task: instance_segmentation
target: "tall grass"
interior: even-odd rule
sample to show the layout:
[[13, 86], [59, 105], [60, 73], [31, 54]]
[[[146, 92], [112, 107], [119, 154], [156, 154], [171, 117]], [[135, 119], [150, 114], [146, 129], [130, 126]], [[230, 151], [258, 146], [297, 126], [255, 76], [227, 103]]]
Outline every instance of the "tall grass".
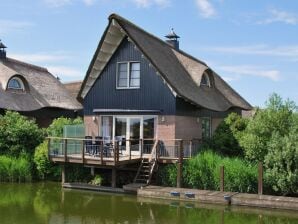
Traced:
[[[220, 166], [224, 165], [225, 171], [225, 191], [229, 191], [253, 193], [257, 192], [257, 166], [249, 163], [239, 158], [235, 158], [223, 157], [213, 152], [209, 151], [204, 151], [199, 154], [195, 157], [190, 159], [184, 163], [183, 168], [183, 187], [211, 190], [219, 190], [220, 186]], [[171, 165], [161, 169], [159, 175], [160, 183], [164, 185], [171, 186], [176, 186], [177, 170], [177, 165]]]
[[32, 180], [31, 169], [31, 164], [28, 158], [24, 156], [22, 156], [18, 158], [7, 156], [2, 155], [1, 157], [0, 155], [0, 182], [25, 182], [30, 181]]

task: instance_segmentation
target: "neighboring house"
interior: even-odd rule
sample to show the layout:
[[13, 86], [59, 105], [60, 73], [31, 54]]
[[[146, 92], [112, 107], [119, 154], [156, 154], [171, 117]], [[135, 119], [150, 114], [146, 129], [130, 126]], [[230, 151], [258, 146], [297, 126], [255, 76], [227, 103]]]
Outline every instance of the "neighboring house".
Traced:
[[112, 14], [109, 18], [109, 23], [98, 45], [82, 85], [78, 96], [84, 107], [84, 119], [87, 135], [108, 137], [114, 140], [116, 136], [128, 139], [137, 139], [156, 138], [161, 140], [170, 139], [200, 139], [210, 137], [220, 122], [232, 111], [241, 114], [241, 110], [248, 110], [252, 109], [251, 105], [234, 90], [217, 74], [205, 63], [187, 54], [179, 49], [178, 36], [173, 32], [165, 37], [169, 39], [165, 42], [116, 14]]
[[40, 126], [45, 127], [49, 125], [53, 119], [61, 116], [74, 118], [82, 110], [82, 106], [70, 92], [64, 87], [62, 83], [44, 68], [6, 57], [5, 47], [0, 41], [0, 114], [3, 114], [7, 110], [17, 111], [23, 115], [34, 118]]

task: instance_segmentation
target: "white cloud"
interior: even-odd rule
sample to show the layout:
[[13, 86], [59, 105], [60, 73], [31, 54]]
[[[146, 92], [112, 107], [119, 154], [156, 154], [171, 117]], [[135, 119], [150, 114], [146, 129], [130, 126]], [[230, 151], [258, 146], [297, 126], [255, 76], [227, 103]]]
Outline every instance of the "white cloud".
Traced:
[[72, 3], [72, 0], [44, 0], [44, 1], [46, 4], [47, 5], [50, 7], [56, 8], [66, 6], [64, 5], [68, 5]]
[[63, 52], [55, 52], [53, 53], [42, 53], [24, 54], [14, 53], [7, 55], [10, 57], [17, 59], [21, 61], [33, 63], [43, 63], [60, 62], [61, 60], [65, 60], [70, 59], [70, 57], [67, 53]]
[[[74, 3], [76, 1], [74, 0], [44, 0], [45, 4], [49, 7], [54, 8], [58, 8], [66, 6]], [[81, 2], [82, 2], [87, 6], [91, 6], [95, 4], [97, 0], [81, 0]]]
[[137, 5], [137, 7], [143, 8], [147, 8], [153, 6], [155, 6], [163, 8], [169, 6], [171, 2], [169, 1], [171, 0], [130, 0]]
[[295, 14], [284, 11], [281, 11], [276, 9], [272, 9], [271, 11], [270, 9], [270, 14], [271, 14], [269, 18], [259, 21], [258, 24], [269, 24], [273, 23], [278, 22], [284, 23], [292, 25], [297, 25], [298, 23], [298, 16]]
[[224, 53], [238, 54], [249, 55], [260, 55], [264, 56], [283, 57], [290, 58], [292, 62], [293, 61], [297, 61], [298, 59], [298, 45], [294, 45], [280, 46], [275, 47], [267, 45], [249, 45], [245, 46], [237, 46], [217, 47], [208, 47], [204, 48], [205, 50]]
[[5, 20], [0, 20], [0, 35], [5, 35], [14, 32], [24, 31], [27, 28], [34, 26], [34, 24], [30, 22], [23, 21]]
[[67, 80], [71, 79], [74, 80], [80, 78], [78, 79], [83, 79], [83, 72], [74, 68], [65, 66], [49, 66], [47, 67], [48, 71], [57, 76], [61, 79], [63, 80]]
[[205, 18], [210, 18], [216, 15], [216, 11], [212, 4], [211, 4], [209, 0], [195, 0], [197, 6], [199, 10], [201, 16]]
[[96, 0], [83, 0], [83, 3], [88, 6], [91, 6], [95, 4], [96, 2]]
[[[234, 66], [218, 66], [217, 69], [222, 70], [220, 71], [231, 73], [235, 75], [234, 80], [239, 78], [239, 76], [247, 75], [252, 76], [261, 77], [269, 79], [273, 81], [279, 81], [281, 77], [280, 76], [280, 72], [277, 70], [270, 70], [262, 68], [256, 66], [248, 65], [238, 65]], [[232, 78], [234, 77], [229, 77]]]

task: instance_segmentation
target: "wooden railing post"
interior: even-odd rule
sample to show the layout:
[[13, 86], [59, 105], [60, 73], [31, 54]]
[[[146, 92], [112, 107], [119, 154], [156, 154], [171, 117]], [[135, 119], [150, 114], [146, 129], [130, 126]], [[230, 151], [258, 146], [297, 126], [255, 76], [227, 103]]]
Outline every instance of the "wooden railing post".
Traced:
[[131, 140], [129, 138], [129, 143], [128, 141], [129, 147], [129, 160], [131, 160]]
[[117, 164], [119, 161], [119, 141], [116, 142], [116, 146], [117, 160]]
[[262, 162], [259, 162], [258, 167], [258, 194], [261, 195], [263, 194], [263, 166]]
[[192, 141], [191, 139], [189, 145], [190, 143], [190, 156], [189, 156], [191, 159], [192, 155]]
[[140, 146], [141, 150], [141, 158], [143, 158], [143, 154], [144, 144], [144, 140], [142, 139], [140, 139], [140, 144], [141, 148]]
[[114, 159], [114, 163], [116, 166], [117, 160], [116, 150], [117, 146], [116, 147], [117, 142], [115, 139], [113, 142], [113, 147]]
[[104, 149], [103, 151], [104, 147], [103, 141], [101, 141], [100, 145], [100, 147], [101, 145], [100, 150], [101, 164], [103, 164], [103, 153]]
[[178, 163], [177, 178], [177, 188], [181, 188], [182, 178], [183, 161], [183, 140], [180, 140], [180, 142], [178, 150], [179, 157], [178, 159]]
[[224, 192], [224, 166], [220, 166], [220, 191], [223, 192]]
[[82, 162], [84, 165], [85, 155], [85, 149], [84, 151], [85, 146], [85, 142], [83, 139], [82, 144], [82, 150], [81, 148], [82, 154]]
[[68, 161], [67, 160], [67, 139], [64, 139], [64, 162]]

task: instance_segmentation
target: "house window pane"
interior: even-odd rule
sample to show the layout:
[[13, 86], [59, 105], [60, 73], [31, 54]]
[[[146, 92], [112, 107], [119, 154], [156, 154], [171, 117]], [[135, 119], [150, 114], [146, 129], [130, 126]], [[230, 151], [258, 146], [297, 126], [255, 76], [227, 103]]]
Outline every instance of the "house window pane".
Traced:
[[127, 70], [127, 63], [119, 63], [118, 66], [118, 75], [117, 86], [120, 87], [127, 87], [127, 77], [128, 79]]
[[141, 124], [140, 118], [130, 118], [130, 131], [131, 147], [131, 151], [139, 151], [139, 147], [140, 131], [140, 122]]
[[139, 87], [140, 85], [140, 63], [131, 63], [130, 70], [130, 86], [133, 87]]
[[22, 90], [23, 88], [24, 90], [23, 85], [22, 81], [18, 78], [12, 78], [8, 83], [8, 84], [7, 88], [10, 89], [20, 89]]

